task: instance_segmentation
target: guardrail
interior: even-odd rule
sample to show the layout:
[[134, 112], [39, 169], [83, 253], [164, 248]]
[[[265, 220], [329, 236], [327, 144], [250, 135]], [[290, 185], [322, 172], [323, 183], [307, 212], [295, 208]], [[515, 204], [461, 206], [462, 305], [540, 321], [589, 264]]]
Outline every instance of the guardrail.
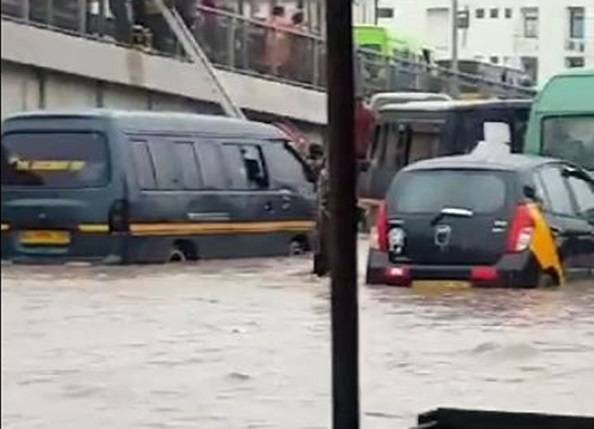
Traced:
[[[197, 6], [195, 11], [186, 15], [192, 31], [211, 62], [219, 68], [319, 90], [325, 90], [325, 40], [318, 35], [307, 32], [298, 25], [287, 23], [277, 24], [247, 17], [223, 10], [201, 6]], [[403, 57], [387, 57], [376, 52], [358, 49], [354, 53], [359, 91], [367, 94], [383, 91], [409, 91], [444, 92], [456, 95], [470, 94], [474, 96], [516, 98], [532, 97], [535, 93], [531, 89], [466, 73], [454, 73], [449, 69], [415, 59]], [[21, 22], [64, 31], [77, 35], [129, 46], [135, 39], [133, 25], [129, 17], [122, 19], [122, 13], [128, 13], [125, 9], [111, 11], [108, 0], [2, 0], [2, 16]], [[187, 59], [161, 15], [145, 16], [138, 20], [152, 31], [152, 47], [135, 45], [153, 53]], [[113, 1], [113, 6], [124, 3]]]

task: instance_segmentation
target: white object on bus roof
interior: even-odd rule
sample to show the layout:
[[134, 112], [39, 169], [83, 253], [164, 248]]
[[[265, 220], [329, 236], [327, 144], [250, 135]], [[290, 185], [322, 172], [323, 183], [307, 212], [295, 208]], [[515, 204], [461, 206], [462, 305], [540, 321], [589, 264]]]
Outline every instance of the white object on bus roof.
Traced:
[[507, 123], [499, 122], [486, 122], [483, 124], [484, 136], [484, 140], [479, 142], [475, 149], [472, 151], [472, 155], [482, 158], [496, 158], [499, 156], [509, 155], [511, 152], [511, 131], [509, 126]]

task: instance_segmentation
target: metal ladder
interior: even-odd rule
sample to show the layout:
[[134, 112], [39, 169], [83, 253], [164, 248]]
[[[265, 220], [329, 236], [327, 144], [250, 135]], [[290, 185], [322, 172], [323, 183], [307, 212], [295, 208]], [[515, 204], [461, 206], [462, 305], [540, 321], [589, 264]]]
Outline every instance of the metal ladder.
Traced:
[[200, 46], [191, 32], [187, 27], [179, 14], [174, 8], [170, 8], [166, 6], [163, 0], [153, 0], [160, 10], [163, 16], [193, 64], [200, 68], [201, 72], [205, 70], [207, 75], [210, 80], [212, 85], [219, 96], [219, 102], [225, 114], [231, 117], [242, 119], [246, 118], [241, 109], [234, 101], [222, 83], [214, 67]]

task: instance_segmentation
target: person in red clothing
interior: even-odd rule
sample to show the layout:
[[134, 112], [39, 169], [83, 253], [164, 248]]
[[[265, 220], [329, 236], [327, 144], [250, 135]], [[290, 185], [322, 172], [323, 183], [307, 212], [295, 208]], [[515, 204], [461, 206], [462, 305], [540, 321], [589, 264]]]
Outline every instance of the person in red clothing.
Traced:
[[368, 149], [371, 142], [376, 120], [373, 112], [366, 104], [362, 96], [358, 95], [355, 100], [355, 146], [356, 156], [358, 161], [366, 161]]

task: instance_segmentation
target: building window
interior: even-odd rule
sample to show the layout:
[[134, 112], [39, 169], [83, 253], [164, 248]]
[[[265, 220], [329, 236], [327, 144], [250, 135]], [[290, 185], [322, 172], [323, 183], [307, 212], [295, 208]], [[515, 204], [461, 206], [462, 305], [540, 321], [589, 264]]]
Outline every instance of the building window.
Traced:
[[476, 17], [477, 19], [481, 19], [485, 17], [485, 10], [481, 8], [480, 9], [476, 9]]
[[495, 19], [499, 17], [499, 9], [495, 8], [490, 10], [490, 18], [491, 18]]
[[524, 38], [538, 38], [539, 34], [538, 28], [539, 26], [539, 12], [538, 8], [526, 8], [522, 9], [524, 28]]
[[490, 58], [490, 62], [493, 64], [499, 64], [499, 57], [497, 56], [491, 56]]
[[505, 18], [507, 19], [511, 19], [513, 16], [513, 9], [511, 8], [506, 8], [505, 11]]
[[538, 58], [534, 57], [521, 57], [522, 68], [523, 68], [525, 72], [529, 77], [531, 81], [535, 84], [538, 82], [538, 77], [539, 67]]
[[585, 9], [582, 7], [570, 7], [569, 10], [569, 37], [573, 39], [583, 39], [585, 36]]
[[378, 8], [377, 12], [378, 18], [389, 19], [394, 18], [394, 9], [392, 8]]
[[584, 57], [566, 57], [565, 61], [567, 69], [568, 68], [581, 68], [585, 67], [585, 61]]

